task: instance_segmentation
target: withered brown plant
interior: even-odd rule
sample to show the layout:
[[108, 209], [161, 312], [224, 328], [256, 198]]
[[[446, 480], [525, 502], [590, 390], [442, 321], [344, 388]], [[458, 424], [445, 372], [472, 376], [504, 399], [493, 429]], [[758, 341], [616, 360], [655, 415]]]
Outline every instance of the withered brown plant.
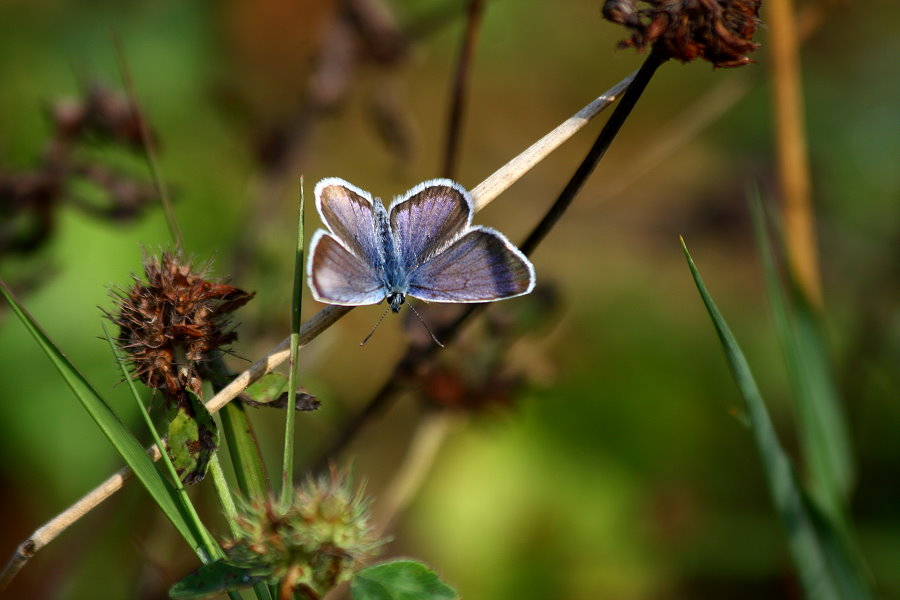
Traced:
[[[606, 19], [625, 26], [633, 32], [630, 38], [621, 42], [620, 47], [634, 47], [642, 49], [652, 45], [653, 51], [666, 58], [673, 58], [686, 63], [701, 57], [717, 67], [737, 67], [753, 62], [747, 55], [759, 47], [752, 38], [760, 22], [758, 13], [761, 0], [606, 0], [602, 12]], [[639, 2], [647, 7], [638, 8]]]
[[[59, 206], [67, 202], [95, 218], [110, 222], [129, 222], [137, 218], [157, 200], [152, 187], [129, 173], [120, 171], [84, 155], [84, 150], [101, 145], [118, 147], [135, 153], [143, 148], [140, 132], [143, 117], [139, 111], [125, 96], [99, 84], [92, 84], [81, 98], [54, 102], [48, 111], [53, 130], [35, 167], [22, 171], [9, 170], [0, 163], [0, 256], [30, 254], [48, 242], [55, 231]], [[86, 183], [102, 193], [104, 199], [96, 202], [82, 199], [74, 189], [74, 183]]]
[[185, 405], [188, 391], [201, 395], [203, 363], [219, 354], [225, 346], [236, 340], [237, 334], [230, 326], [231, 314], [255, 296], [232, 286], [207, 280], [208, 264], [195, 271], [189, 261], [182, 261], [174, 253], [164, 252], [161, 257], [147, 256], [144, 261], [145, 282], [136, 277], [134, 285], [129, 290], [117, 290], [115, 297], [117, 312], [108, 316], [120, 327], [117, 343], [124, 353], [135, 375], [147, 386], [160, 391], [170, 407]]

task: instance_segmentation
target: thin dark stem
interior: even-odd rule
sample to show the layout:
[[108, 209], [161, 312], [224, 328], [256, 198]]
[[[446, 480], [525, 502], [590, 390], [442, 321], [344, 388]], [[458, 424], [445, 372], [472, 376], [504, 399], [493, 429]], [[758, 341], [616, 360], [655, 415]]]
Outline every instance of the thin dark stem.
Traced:
[[425, 14], [417, 16], [406, 23], [401, 28], [411, 42], [416, 42], [424, 40], [434, 35], [452, 23], [461, 11], [461, 3], [455, 0], [447, 0], [441, 6], [433, 7]]
[[604, 126], [590, 150], [552, 206], [519, 248], [527, 255], [531, 254], [534, 250], [558, 222], [608, 149], [656, 71], [666, 60], [652, 51], [641, 67]]
[[442, 171], [444, 177], [453, 178], [455, 173], [460, 139], [462, 130], [463, 114], [467, 95], [470, 67], [483, 13], [484, 0], [470, 0], [468, 8], [466, 29], [464, 35], [463, 44], [460, 50], [452, 88], [450, 110], [448, 117], [446, 140], [443, 166]]
[[[607, 122], [590, 150], [552, 206], [519, 248], [527, 255], [531, 254], [559, 220], [611, 144], [657, 69], [666, 61], [651, 52]], [[342, 427], [338, 435], [313, 464], [312, 469], [316, 472], [322, 472], [332, 460], [342, 452], [370, 420], [388, 408], [399, 392], [409, 384], [435, 354], [437, 346], [423, 348], [411, 347], [396, 366], [391, 376], [363, 408]], [[437, 333], [438, 338], [443, 340], [447, 346], [455, 339], [464, 324], [488, 305], [486, 304], [466, 305], [455, 320]]]
[[113, 38], [122, 79], [126, 89], [130, 104], [134, 112], [133, 116], [138, 127], [155, 188], [159, 197], [167, 223], [176, 251], [180, 255], [183, 251], [183, 239], [181, 231], [177, 223], [169, 194], [160, 170], [155, 147], [155, 142], [142, 113], [139, 109], [137, 94], [124, 53], [124, 49], [120, 38], [114, 34]]
[[[440, 348], [436, 345], [430, 345], [424, 348], [410, 347], [395, 367], [392, 374], [378, 391], [360, 411], [342, 426], [337, 436], [312, 464], [311, 470], [316, 473], [322, 473], [327, 469], [330, 461], [340, 455], [370, 420], [388, 408], [399, 392], [415, 379], [416, 375], [421, 372], [426, 363], [433, 357]], [[487, 306], [486, 304], [468, 304], [461, 312], [454, 321], [438, 331], [435, 335], [444, 341], [445, 346], [450, 344], [460, 332], [463, 324], [470, 320], [472, 316]]]

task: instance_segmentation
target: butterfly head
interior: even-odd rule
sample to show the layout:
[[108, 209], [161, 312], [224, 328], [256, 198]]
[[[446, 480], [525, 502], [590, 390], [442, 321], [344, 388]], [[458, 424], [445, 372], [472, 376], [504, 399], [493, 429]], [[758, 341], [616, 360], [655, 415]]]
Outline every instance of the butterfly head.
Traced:
[[386, 297], [391, 310], [395, 313], [399, 313], [401, 305], [405, 302], [405, 294], [398, 292], [391, 292]]

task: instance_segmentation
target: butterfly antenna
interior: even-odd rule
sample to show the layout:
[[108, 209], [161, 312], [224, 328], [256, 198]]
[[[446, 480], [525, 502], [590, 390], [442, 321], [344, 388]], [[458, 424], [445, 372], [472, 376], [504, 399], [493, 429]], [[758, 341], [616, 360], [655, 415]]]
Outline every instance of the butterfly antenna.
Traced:
[[387, 314], [391, 307], [387, 307], [370, 332], [360, 344], [361, 347], [365, 345], [374, 334], [376, 330], [383, 320]]
[[433, 340], [439, 347], [444, 348], [445, 346], [439, 341], [423, 319], [420, 315], [411, 304], [407, 303], [407, 304], [429, 334]]

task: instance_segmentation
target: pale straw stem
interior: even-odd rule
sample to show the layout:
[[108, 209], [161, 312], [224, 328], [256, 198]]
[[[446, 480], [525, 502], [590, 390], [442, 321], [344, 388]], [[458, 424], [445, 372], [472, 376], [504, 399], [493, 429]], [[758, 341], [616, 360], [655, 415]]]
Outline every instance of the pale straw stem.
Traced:
[[[562, 144], [587, 125], [589, 121], [616, 100], [632, 81], [636, 71], [612, 87], [528, 148], [471, 190], [477, 210], [481, 210]], [[122, 488], [124, 484], [132, 475], [130, 468], [124, 467], [80, 500], [38, 529], [22, 543], [0, 576], [1, 591], [35, 552], [45, 546], [68, 527]], [[421, 435], [426, 436], [420, 445], [411, 448], [409, 461], [404, 467], [404, 476], [396, 478], [397, 486], [392, 498], [395, 513], [401, 510], [421, 483], [421, 479], [434, 457], [443, 434], [439, 435], [438, 425], [432, 424]], [[287, 360], [290, 355], [288, 336], [268, 353], [240, 374], [205, 404], [210, 413], [215, 413], [245, 390], [249, 385]], [[329, 305], [305, 322], [300, 330], [300, 346], [305, 346], [350, 311], [352, 307]], [[161, 456], [155, 445], [147, 451], [155, 461]]]

